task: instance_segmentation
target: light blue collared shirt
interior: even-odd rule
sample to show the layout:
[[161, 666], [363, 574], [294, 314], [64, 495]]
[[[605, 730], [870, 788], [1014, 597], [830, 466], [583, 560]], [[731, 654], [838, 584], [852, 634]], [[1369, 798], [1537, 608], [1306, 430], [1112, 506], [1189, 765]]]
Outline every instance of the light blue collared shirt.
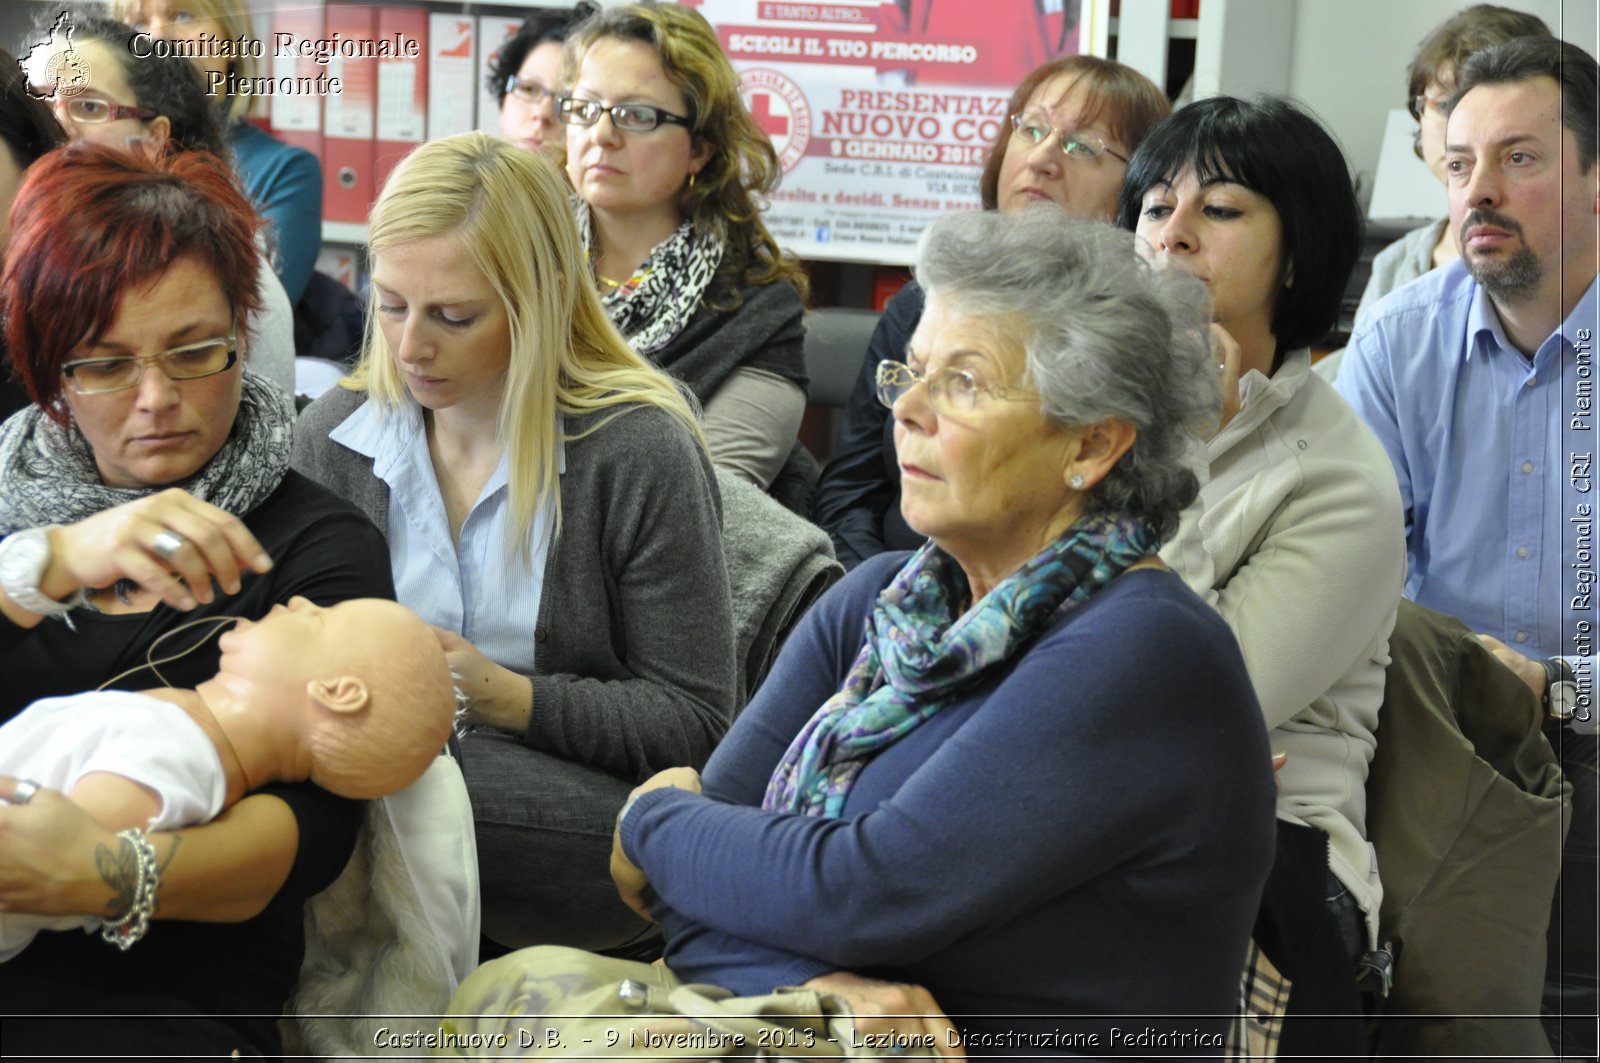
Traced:
[[1600, 444], [1596, 440], [1594, 335], [1600, 321], [1596, 282], [1592, 282], [1569, 316], [1528, 360], [1509, 341], [1489, 298], [1459, 260], [1399, 289], [1377, 304], [1353, 334], [1336, 386], [1379, 437], [1396, 470], [1407, 520], [1408, 554], [1407, 598], [1450, 615], [1531, 657], [1564, 656], [1579, 670], [1580, 692], [1593, 699], [1596, 631], [1595, 527], [1600, 498], [1593, 461]]
[[[433, 625], [459, 633], [491, 660], [520, 674], [532, 675], [535, 662], [535, 632], [553, 522], [545, 506], [537, 512], [531, 529], [533, 550], [507, 549], [510, 529], [507, 462], [504, 455], [462, 524], [459, 546], [453, 543], [444, 503], [433, 469], [420, 408], [408, 401], [396, 410], [384, 411], [369, 400], [330, 434], [331, 439], [374, 460], [374, 472], [389, 488], [388, 541], [397, 599]], [[564, 473], [564, 452], [558, 433], [558, 470]]]

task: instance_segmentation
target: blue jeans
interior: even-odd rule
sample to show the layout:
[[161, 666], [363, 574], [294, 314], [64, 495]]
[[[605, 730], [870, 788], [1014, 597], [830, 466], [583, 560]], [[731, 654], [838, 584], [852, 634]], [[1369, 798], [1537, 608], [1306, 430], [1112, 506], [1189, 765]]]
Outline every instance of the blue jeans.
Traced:
[[487, 938], [511, 948], [551, 943], [593, 950], [621, 948], [650, 935], [655, 929], [621, 903], [608, 871], [615, 818], [636, 783], [525, 745], [518, 739], [498, 732], [478, 730], [461, 738], [462, 768], [473, 809], [483, 903], [483, 932]]
[[1352, 896], [1344, 885], [1330, 870], [1327, 875], [1327, 888], [1326, 901], [1328, 909], [1338, 926], [1341, 939], [1344, 944], [1353, 969], [1355, 962], [1365, 953], [1367, 936], [1364, 917]]

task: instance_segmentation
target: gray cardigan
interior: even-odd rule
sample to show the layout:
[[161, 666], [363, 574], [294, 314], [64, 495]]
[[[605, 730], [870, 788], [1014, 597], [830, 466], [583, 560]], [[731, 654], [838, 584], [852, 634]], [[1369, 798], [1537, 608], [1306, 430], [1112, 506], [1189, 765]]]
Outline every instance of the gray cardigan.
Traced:
[[[560, 488], [562, 530], [548, 556], [536, 629], [532, 717], [524, 740], [529, 746], [641, 781], [666, 766], [701, 766], [728, 727], [735, 709], [735, 655], [729, 587], [721, 541], [719, 500], [709, 459], [690, 434], [665, 412], [643, 406], [631, 408], [592, 434], [566, 441]], [[373, 473], [371, 460], [327, 438], [366, 398], [362, 394], [335, 387], [307, 408], [298, 421], [292, 466], [360, 507], [387, 536], [389, 490]], [[591, 417], [567, 417], [566, 430], [576, 436], [593, 425]]]

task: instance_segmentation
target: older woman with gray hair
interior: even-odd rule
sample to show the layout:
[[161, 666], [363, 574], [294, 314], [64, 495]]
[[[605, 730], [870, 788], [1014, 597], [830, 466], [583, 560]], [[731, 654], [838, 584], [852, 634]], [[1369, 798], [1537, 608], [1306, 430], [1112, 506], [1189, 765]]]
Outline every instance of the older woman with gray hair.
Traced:
[[[860, 1025], [881, 1044], [930, 1045], [951, 1056], [1111, 1047], [1116, 1015], [1183, 1016], [1184, 1055], [1220, 1047], [1272, 849], [1274, 797], [1266, 738], [1245, 666], [1227, 625], [1155, 557], [1199, 486], [1184, 462], [1193, 432], [1216, 422], [1220, 393], [1206, 345], [1206, 291], [1192, 278], [1141, 263], [1130, 235], [1047, 211], [1015, 216], [980, 212], [941, 218], [923, 236], [916, 273], [929, 298], [905, 359], [879, 369], [879, 398], [893, 410], [906, 520], [930, 541], [914, 553], [883, 554], [860, 565], [804, 618], [761, 688], [704, 770], [670, 769], [637, 788], [619, 818], [612, 872], [624, 896], [664, 926], [667, 971], [620, 963], [621, 977], [717, 984], [744, 995], [800, 983], [843, 993], [869, 1015]], [[465, 983], [452, 1009], [459, 1029], [511, 983], [532, 988], [574, 957], [539, 948], [491, 962]]]

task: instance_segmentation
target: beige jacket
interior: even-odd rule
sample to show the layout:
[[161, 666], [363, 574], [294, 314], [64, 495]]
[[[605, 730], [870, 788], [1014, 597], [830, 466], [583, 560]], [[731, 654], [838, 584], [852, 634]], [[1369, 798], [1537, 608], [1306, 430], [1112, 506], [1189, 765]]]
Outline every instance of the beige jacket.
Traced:
[[1401, 504], [1392, 466], [1374, 436], [1329, 384], [1311, 372], [1309, 351], [1291, 352], [1271, 379], [1253, 370], [1241, 380], [1241, 410], [1208, 444], [1209, 478], [1162, 555], [1198, 593], [1215, 605], [1236, 633], [1276, 750], [1289, 755], [1280, 775], [1279, 816], [1323, 830], [1330, 839], [1330, 867], [1366, 914], [1370, 943], [1375, 945], [1381, 886], [1373, 850], [1367, 840], [1365, 787], [1383, 695], [1387, 650], [1405, 573], [1406, 556]]

